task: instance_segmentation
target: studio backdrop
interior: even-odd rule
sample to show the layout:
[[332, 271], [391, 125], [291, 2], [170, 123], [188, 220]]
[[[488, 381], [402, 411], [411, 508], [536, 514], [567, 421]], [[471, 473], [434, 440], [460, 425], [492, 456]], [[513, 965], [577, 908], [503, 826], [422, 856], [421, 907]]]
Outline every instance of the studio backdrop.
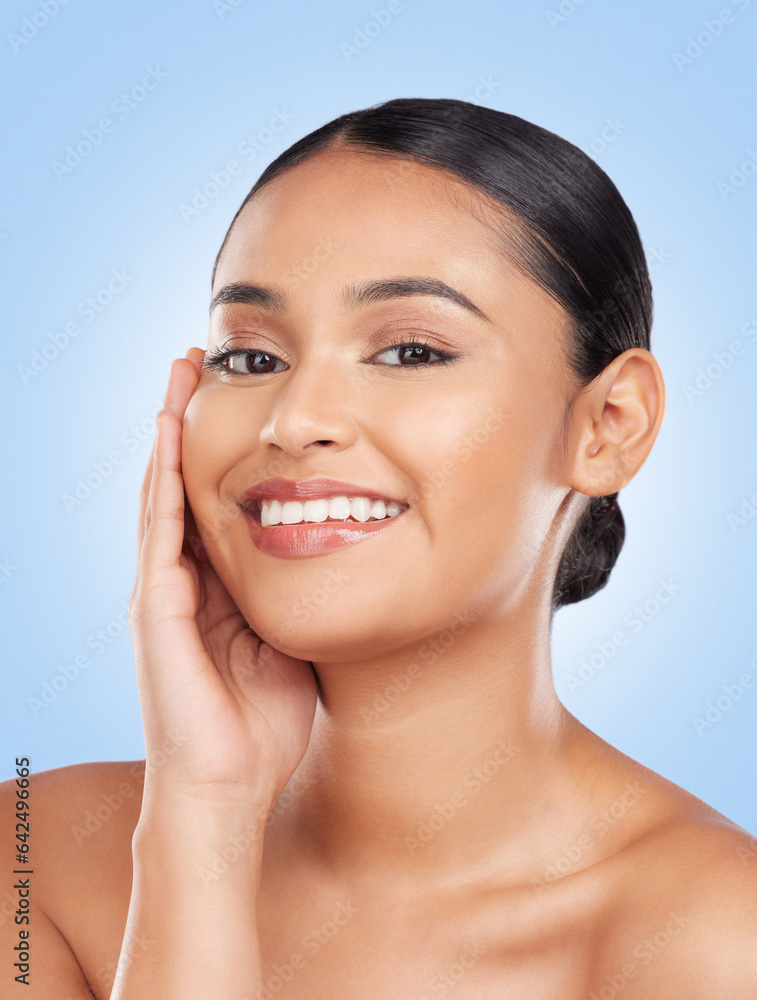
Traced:
[[234, 212], [265, 166], [299, 137], [342, 113], [397, 97], [452, 97], [506, 111], [556, 132], [585, 150], [611, 176], [638, 222], [656, 296], [652, 346], [667, 381], [667, 410], [657, 442], [641, 473], [620, 493], [628, 536], [607, 588], [585, 602], [558, 611], [553, 626], [553, 661], [558, 694], [571, 712], [614, 746], [692, 792], [747, 829], [757, 830], [754, 760], [757, 711], [757, 295], [754, 278], [757, 213], [757, 129], [754, 116], [757, 4], [748, 0], [615, 3], [598, 0], [504, 3], [487, 0], [340, 0], [327, 4], [260, 4], [250, 0], [195, 0], [187, 4], [99, 3], [89, 0], [14, 0], [2, 9], [3, 179], [0, 213], [0, 265], [3, 277], [3, 470], [0, 598], [3, 620], [1, 779], [15, 775], [15, 757], [29, 756], [34, 772], [85, 761], [139, 759], [145, 751], [126, 609], [135, 577], [138, 496], [172, 359], [206, 343], [212, 262]]

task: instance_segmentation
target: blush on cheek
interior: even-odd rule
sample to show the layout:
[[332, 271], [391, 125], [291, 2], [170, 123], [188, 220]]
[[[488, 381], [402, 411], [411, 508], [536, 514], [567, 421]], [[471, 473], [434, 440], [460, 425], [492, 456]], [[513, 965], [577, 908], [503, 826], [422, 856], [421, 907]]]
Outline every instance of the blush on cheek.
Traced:
[[184, 417], [182, 433], [182, 471], [186, 493], [192, 507], [200, 514], [202, 507], [201, 498], [205, 496], [218, 498], [221, 482], [228, 469], [232, 468], [235, 460], [224, 455], [224, 436], [221, 432], [222, 423], [215, 407], [204, 405], [200, 393], [196, 393], [189, 403]]

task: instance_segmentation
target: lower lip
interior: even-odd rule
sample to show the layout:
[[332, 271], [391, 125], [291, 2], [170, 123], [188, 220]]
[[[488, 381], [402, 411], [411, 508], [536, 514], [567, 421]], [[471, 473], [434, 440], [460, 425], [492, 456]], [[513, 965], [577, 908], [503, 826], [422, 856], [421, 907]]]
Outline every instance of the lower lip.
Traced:
[[256, 547], [266, 554], [285, 559], [306, 558], [323, 554], [360, 542], [390, 527], [393, 522], [400, 520], [405, 512], [390, 518], [368, 522], [306, 522], [290, 525], [263, 526], [243, 507], [243, 512], [250, 536]]

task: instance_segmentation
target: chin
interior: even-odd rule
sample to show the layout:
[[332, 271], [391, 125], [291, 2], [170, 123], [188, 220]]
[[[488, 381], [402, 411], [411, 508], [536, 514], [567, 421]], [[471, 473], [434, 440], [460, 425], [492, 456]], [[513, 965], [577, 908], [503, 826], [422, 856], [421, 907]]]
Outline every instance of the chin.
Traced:
[[330, 622], [314, 620], [302, 623], [295, 623], [290, 620], [279, 626], [253, 626], [256, 632], [268, 645], [289, 656], [311, 662], [353, 662], [382, 655], [379, 640], [386, 642], [386, 629], [382, 628], [380, 636], [369, 630], [352, 628], [345, 628]]

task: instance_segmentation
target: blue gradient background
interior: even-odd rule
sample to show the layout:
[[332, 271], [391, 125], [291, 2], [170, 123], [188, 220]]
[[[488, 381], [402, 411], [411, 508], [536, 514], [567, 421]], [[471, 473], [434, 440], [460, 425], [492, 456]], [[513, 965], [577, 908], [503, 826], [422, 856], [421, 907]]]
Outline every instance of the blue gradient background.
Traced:
[[[144, 747], [130, 636], [119, 623], [133, 586], [138, 493], [172, 359], [206, 342], [211, 263], [235, 210], [265, 165], [296, 139], [339, 114], [401, 95], [473, 99], [541, 124], [589, 151], [615, 181], [637, 220], [653, 271], [656, 307], [653, 346], [666, 378], [669, 405], [660, 435], [647, 464], [621, 495], [628, 539], [607, 588], [588, 602], [561, 610], [554, 621], [553, 650], [557, 690], [569, 709], [610, 743], [689, 790], [749, 830], [757, 829], [754, 758], [757, 682], [709, 728], [698, 734], [692, 720], [744, 673], [757, 681], [757, 516], [731, 527], [727, 517], [756, 492], [754, 391], [757, 372], [757, 298], [754, 281], [757, 145], [754, 105], [757, 2], [584, 3], [404, 2], [381, 32], [348, 59], [342, 48], [371, 17], [371, 3], [344, 0], [327, 5], [216, 5], [209, 0], [169, 5], [70, 0], [25, 43], [12, 39], [40, 7], [35, 1], [4, 5], [2, 15], [3, 167], [0, 261], [4, 282], [2, 396], [5, 407], [0, 605], [4, 621], [0, 777], [11, 776], [16, 755], [30, 755], [34, 772], [81, 761], [141, 758]], [[179, 208], [233, 157], [244, 167], [204, 209], [187, 221]], [[115, 127], [80, 165], [58, 178], [53, 165], [105, 116]], [[26, 383], [19, 371], [66, 323], [79, 318], [80, 333]], [[683, 388], [736, 339], [744, 350], [699, 396], [687, 401]], [[122, 460], [82, 504], [69, 512], [62, 498], [115, 450]], [[77, 305], [107, 286], [113, 268], [134, 277], [90, 323], [77, 314]], [[239, 156], [239, 144], [265, 127], [278, 109], [294, 117], [252, 160]], [[691, 61], [677, 66], [674, 56], [726, 8], [732, 16]], [[126, 117], [112, 105], [139, 84], [150, 66], [166, 76]], [[654, 598], [662, 579], [681, 589], [637, 628], [627, 616]], [[65, 684], [61, 668], [83, 653], [90, 664]], [[585, 684], [570, 681], [592, 654], [599, 667]], [[57, 676], [60, 689], [43, 709], [33, 705]], [[90, 636], [108, 627], [112, 635], [99, 652], [87, 643]], [[607, 644], [620, 629], [628, 641], [613, 651]]]

